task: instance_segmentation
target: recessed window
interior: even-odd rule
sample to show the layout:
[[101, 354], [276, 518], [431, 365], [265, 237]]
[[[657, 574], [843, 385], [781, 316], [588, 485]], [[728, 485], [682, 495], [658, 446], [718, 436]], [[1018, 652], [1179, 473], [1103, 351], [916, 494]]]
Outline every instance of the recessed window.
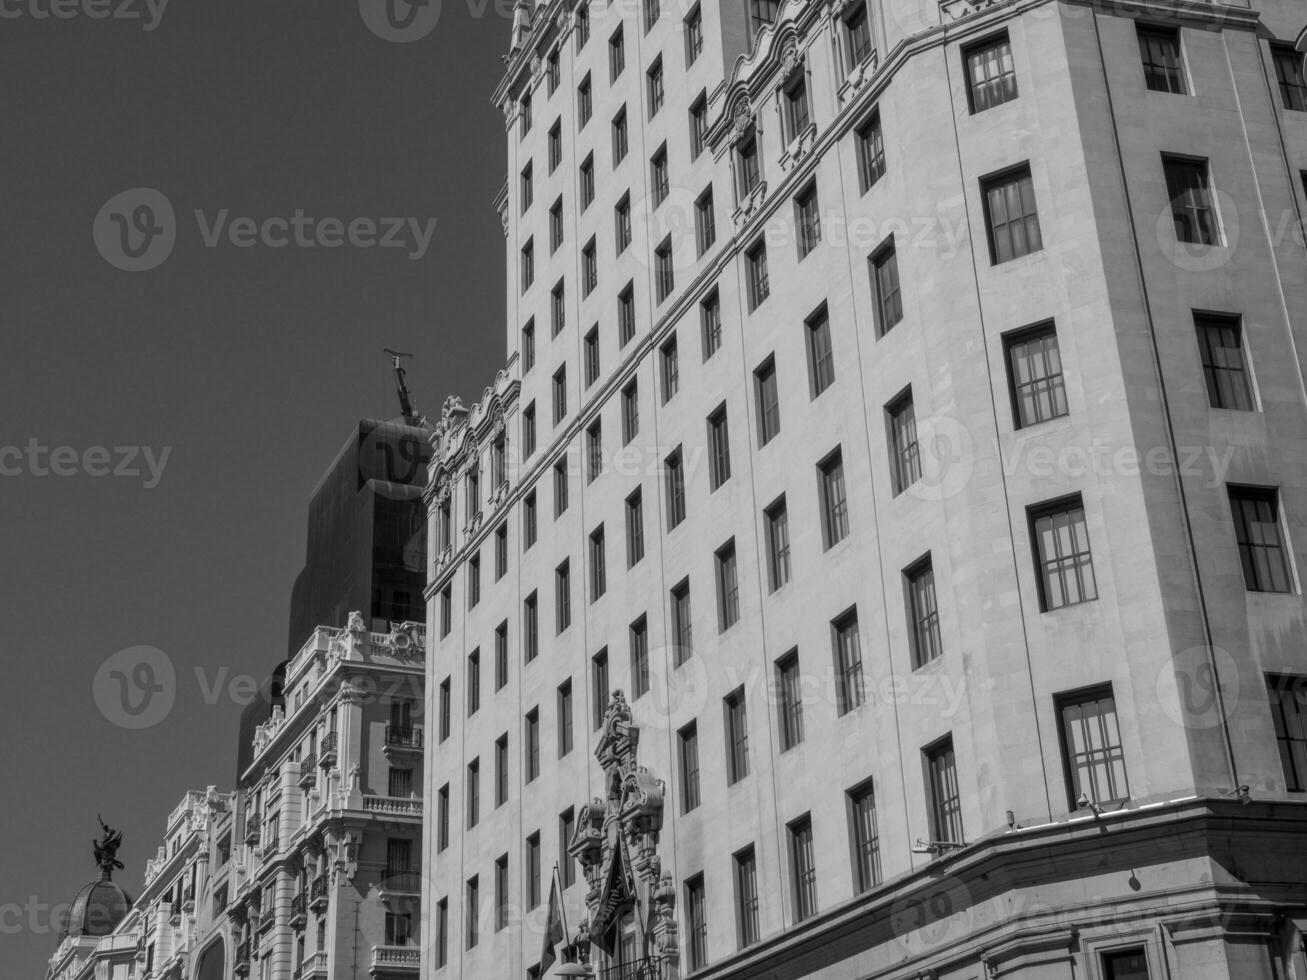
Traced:
[[701, 194], [695, 203], [695, 224], [697, 253], [700, 257], [715, 243], [716, 233], [713, 194], [711, 183]]
[[679, 389], [679, 359], [676, 335], [674, 333], [660, 346], [660, 369], [662, 385], [662, 403], [665, 404], [673, 398]]
[[821, 507], [824, 550], [829, 549], [847, 537], [849, 530], [848, 514], [841, 452], [836, 450], [818, 465], [819, 495]]
[[689, 971], [700, 969], [706, 965], [708, 956], [707, 943], [707, 908], [704, 877], [700, 872], [685, 883], [685, 913], [688, 936], [687, 951], [687, 960]]
[[1060, 351], [1054, 325], [1051, 321], [1005, 337], [1006, 359], [1015, 425], [1020, 429], [1069, 414]]
[[479, 821], [479, 758], [474, 758], [466, 767], [466, 826], [470, 829], [476, 826]]
[[525, 137], [532, 127], [532, 106], [531, 95], [527, 91], [518, 102], [519, 132], [520, 137]]
[[529, 663], [535, 660], [539, 653], [538, 593], [534, 591], [524, 600], [523, 609], [523, 644], [524, 662]]
[[770, 285], [768, 273], [767, 254], [765, 241], [760, 240], [747, 251], [745, 256], [747, 276], [749, 311], [753, 311], [770, 296]]
[[1307, 677], [1288, 675], [1270, 675], [1266, 679], [1275, 734], [1287, 790], [1296, 793], [1307, 792]]
[[911, 387], [886, 407], [887, 428], [889, 439], [892, 485], [895, 496], [901, 493], [918, 480], [921, 475], [920, 456], [912, 392]]
[[622, 390], [621, 400], [622, 438], [623, 447], [629, 444], [639, 434], [639, 411], [638, 380], [632, 379]]
[[437, 800], [436, 839], [437, 852], [443, 852], [449, 846], [449, 813], [450, 787], [447, 782], [439, 789]]
[[495, 890], [495, 932], [501, 931], [507, 926], [509, 901], [508, 888], [508, 855], [504, 854], [495, 860], [495, 872], [494, 876]]
[[813, 833], [811, 819], [806, 815], [788, 825], [787, 829], [792, 887], [793, 911], [795, 921], [800, 922], [816, 914], [818, 908]]
[[824, 303], [805, 323], [805, 343], [809, 375], [811, 397], [816, 398], [834, 382], [834, 364], [829, 319]]
[[523, 500], [523, 551], [528, 550], [534, 544], [537, 537], [537, 509], [536, 505], [537, 499], [534, 489]]
[[725, 404], [721, 404], [708, 418], [707, 425], [709, 461], [710, 490], [715, 490], [728, 480], [731, 474], [728, 421]]
[[831, 631], [835, 673], [838, 715], [843, 715], [861, 706], [865, 700], [865, 694], [858, 619], [856, 609], [851, 609], [831, 623]]
[[886, 169], [886, 161], [881, 120], [878, 112], [874, 112], [869, 119], [858, 128], [855, 135], [857, 143], [860, 191], [865, 193], [884, 176]]
[[648, 111], [649, 118], [653, 118], [661, 109], [664, 103], [664, 91], [662, 61], [660, 56], [647, 71], [646, 80]]
[[693, 639], [691, 597], [688, 576], [671, 589], [670, 598], [672, 621], [672, 634], [676, 644], [673, 658], [675, 666], [679, 666], [689, 659], [693, 652]]
[[675, 290], [675, 277], [671, 235], [669, 234], [655, 249], [655, 289], [656, 301], [660, 303], [666, 300]]
[[917, 668], [938, 658], [942, 652], [942, 646], [932, 558], [928, 555], [904, 571], [903, 575], [909, 621], [909, 629], [913, 669]]
[[1253, 592], [1288, 593], [1294, 590], [1287, 548], [1280, 522], [1278, 492], [1273, 488], [1247, 487], [1229, 487], [1229, 497], [1239, 554], [1247, 590]]
[[1244, 352], [1242, 322], [1239, 316], [1195, 312], [1194, 319], [1210, 406], [1214, 408], [1248, 411], [1255, 409], [1252, 387]]
[[756, 859], [754, 846], [751, 845], [733, 855], [733, 875], [735, 891], [737, 928], [737, 944], [742, 949], [757, 942], [760, 938], [758, 893], [756, 877]]
[[559, 835], [560, 877], [563, 888], [567, 888], [576, 882], [575, 859], [567, 852], [572, 841], [575, 830], [575, 810], [570, 807], [559, 815]]
[[1042, 250], [1043, 244], [1029, 165], [1022, 166], [982, 181], [981, 185], [989, 244], [991, 263], [998, 264]]
[[697, 159], [705, 147], [708, 124], [708, 110], [706, 92], [702, 92], [691, 106], [689, 112], [689, 121], [691, 148], [690, 153], [691, 161]]
[[792, 142], [804, 134], [810, 124], [810, 109], [806, 79], [806, 67], [800, 64], [782, 90], [782, 104], [787, 142]]
[[1142, 947], [1102, 953], [1103, 980], [1150, 980], [1150, 976], [1146, 954]]
[[847, 53], [846, 71], [850, 72], [868, 61], [874, 53], [866, 0], [858, 0], [846, 8], [841, 16], [845, 45]]
[[634, 292], [633, 280], [627, 284], [618, 296], [618, 312], [619, 346], [623, 347], [634, 338], [636, 326], [635, 321]]
[[523, 409], [522, 422], [523, 457], [527, 458], [535, 452], [536, 446], [536, 411], [535, 402], [533, 401]]
[[629, 245], [631, 241], [631, 208], [629, 192], [620, 199], [615, 207], [615, 231], [616, 253], [620, 255]]
[[566, 367], [562, 366], [554, 375], [552, 381], [553, 409], [553, 421], [556, 426], [567, 415], [567, 400]]
[[739, 596], [735, 544], [733, 539], [715, 552], [715, 566], [718, 606], [719, 632], [723, 632], [739, 621]]
[[521, 249], [520, 264], [521, 289], [524, 293], [534, 282], [534, 248], [533, 239], [529, 239]]
[[853, 864], [855, 894], [861, 894], [881, 883], [881, 872], [878, 829], [873, 783], [869, 780], [846, 793]]
[[494, 646], [495, 652], [495, 690], [499, 691], [505, 687], [508, 681], [508, 624], [506, 619], [495, 630]]
[[679, 445], [664, 461], [666, 487], [668, 531], [672, 530], [685, 520], [686, 512], [684, 473], [682, 451]]
[[626, 525], [627, 557], [628, 569], [638, 563], [644, 557], [644, 536], [643, 525], [642, 492], [638, 487], [626, 500]]
[[438, 699], [439, 729], [439, 740], [443, 742], [449, 738], [452, 727], [452, 681], [451, 677], [446, 677], [440, 684]]
[[1149, 90], [1184, 95], [1186, 91], [1179, 33], [1177, 29], [1138, 24], [1137, 29], [1138, 42], [1146, 85]]
[[575, 15], [576, 48], [579, 52], [589, 40], [591, 23], [588, 4], [583, 3], [576, 8]]
[[882, 337], [903, 318], [903, 312], [896, 249], [892, 239], [875, 251], [869, 259], [875, 306], [877, 335]]
[[582, 212], [593, 202], [595, 195], [595, 178], [593, 152], [586, 157], [581, 165], [579, 175], [579, 185], [581, 208]]
[[779, 434], [781, 427], [775, 357], [770, 355], [754, 372], [754, 383], [758, 417], [759, 446], [764, 446]]
[[566, 324], [565, 283], [560, 279], [551, 291], [551, 335], [556, 337], [563, 329]]
[[629, 626], [629, 649], [631, 669], [631, 686], [633, 699], [637, 699], [648, 693], [650, 686], [650, 669], [648, 651], [648, 634], [646, 617], [642, 616]]
[[533, 708], [525, 714], [524, 723], [524, 748], [525, 782], [529, 784], [539, 776], [539, 758], [540, 748], [539, 725], [539, 708]]
[[539, 906], [542, 900], [541, 869], [541, 858], [540, 837], [538, 832], [534, 832], [526, 838], [525, 844], [526, 848], [524, 873], [527, 905], [528, 909], [533, 909]]
[[781, 752], [789, 750], [803, 741], [804, 733], [801, 679], [798, 653], [796, 649], [776, 661], [774, 679]]
[[597, 258], [597, 248], [596, 241], [593, 236], [582, 249], [582, 290], [583, 296], [589, 296], [597, 286], [598, 275]]
[[579, 86], [577, 99], [578, 107], [578, 128], [584, 128], [592, 116], [593, 106], [591, 74], [587, 73]]
[[789, 582], [791, 575], [788, 514], [784, 495], [764, 511], [768, 557], [768, 569], [769, 591], [774, 592]]
[[479, 876], [473, 875], [465, 884], [465, 905], [466, 933], [465, 940], [466, 948], [470, 950], [476, 947], [479, 941], [479, 916], [480, 912], [479, 897]]
[[564, 229], [562, 200], [561, 195], [550, 208], [549, 213], [550, 241], [551, 254], [560, 247], [564, 239]]
[[703, 27], [700, 7], [696, 4], [684, 20], [684, 26], [686, 53], [686, 67], [693, 65], [701, 53], [703, 45]]
[[1307, 83], [1304, 79], [1302, 61], [1303, 55], [1293, 47], [1288, 45], [1273, 45], [1271, 49], [1276, 78], [1284, 109], [1296, 111], [1307, 111]]
[[662, 204], [667, 198], [669, 191], [669, 183], [667, 150], [665, 142], [653, 155], [650, 162], [650, 180], [652, 189], [653, 203], [655, 208]]
[[628, 131], [626, 110], [623, 105], [612, 121], [612, 144], [613, 164], [614, 170], [628, 154]]
[[956, 761], [951, 735], [928, 747], [923, 753], [926, 768], [931, 837], [935, 841], [961, 844], [965, 842], [962, 820], [961, 802]]
[[553, 468], [554, 518], [556, 519], [566, 511], [569, 505], [569, 486], [568, 459], [565, 457], [557, 462]]
[[585, 383], [587, 388], [594, 384], [598, 379], [600, 373], [598, 325], [595, 325], [585, 336], [583, 342]]
[[602, 726], [609, 700], [608, 657], [607, 648], [603, 648], [592, 657], [591, 672], [591, 684], [593, 700], [593, 728], [598, 731]]
[[758, 143], [758, 135], [755, 128], [751, 127], [737, 144], [735, 150], [737, 169], [737, 199], [741, 202], [747, 201], [761, 183], [761, 167]]
[[1071, 813], [1079, 809], [1078, 801], [1083, 794], [1090, 802], [1104, 805], [1124, 802], [1130, 798], [1123, 748], [1116, 707], [1111, 686], [1060, 696], [1057, 700], [1060, 739], [1067, 782], [1068, 804]]
[[600, 526], [592, 532], [589, 539], [590, 565], [590, 597], [592, 602], [597, 600], [606, 593], [606, 544], [604, 526]]
[[1080, 497], [1071, 498], [1030, 510], [1030, 519], [1039, 583], [1041, 610], [1048, 611], [1096, 599], [1097, 592], [1084, 509]]
[[720, 301], [718, 291], [714, 289], [700, 304], [700, 313], [703, 355], [703, 360], [707, 360], [720, 348], [722, 340], [722, 326]]
[[572, 749], [574, 744], [573, 725], [573, 691], [570, 677], [557, 688], [556, 696], [558, 719], [558, 753], [560, 758], [566, 756]]
[[978, 44], [964, 49], [963, 55], [966, 72], [970, 110], [974, 114], [1018, 98], [1017, 84], [1011, 47], [1007, 33], [1003, 32]]
[[732, 785], [747, 776], [749, 772], [747, 715], [744, 688], [740, 688], [723, 698], [723, 705], [725, 720], [728, 783]]
[[1208, 162], [1202, 159], [1186, 158], [1163, 155], [1163, 166], [1177, 241], [1202, 245], [1222, 245], [1216, 211], [1211, 189]]
[[697, 808], [700, 803], [700, 777], [697, 724], [692, 722], [678, 731], [678, 741], [680, 769], [681, 813], [687, 813]]
[[661, 7], [660, 0], [644, 0], [644, 29], [646, 33], [649, 31], [661, 16]]
[[533, 202], [533, 165], [529, 160], [522, 170], [520, 176], [520, 209], [524, 213], [528, 210]]
[[779, 10], [780, 0], [748, 0], [748, 5], [751, 42], [755, 40], [762, 28], [774, 23]]
[[467, 705], [467, 712], [468, 716], [476, 714], [480, 706], [480, 652], [478, 648], [468, 655], [466, 671]]
[[821, 227], [817, 189], [815, 183], [795, 196], [795, 223], [797, 235], [798, 256], [801, 261], [821, 242]]
[[553, 49], [546, 58], [546, 72], [547, 94], [552, 95], [556, 90], [560, 82], [561, 76], [560, 54], [558, 49]]
[[549, 171], [552, 175], [562, 159], [562, 146], [561, 121], [556, 121], [549, 131], [548, 138], [548, 157]]
[[509, 766], [508, 749], [508, 736], [505, 732], [495, 741], [495, 803], [496, 807], [506, 804], [508, 797]]
[[620, 26], [610, 38], [609, 43], [609, 53], [610, 81], [615, 79], [623, 72], [625, 65], [625, 58], [623, 32]]

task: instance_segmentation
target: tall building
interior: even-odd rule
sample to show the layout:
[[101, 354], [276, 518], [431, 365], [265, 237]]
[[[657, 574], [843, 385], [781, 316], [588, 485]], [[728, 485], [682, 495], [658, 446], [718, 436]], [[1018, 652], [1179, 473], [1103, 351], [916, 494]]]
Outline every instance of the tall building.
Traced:
[[602, 977], [1264, 978], [1307, 975], [1307, 624], [1300, 577], [1307, 555], [1307, 273], [1302, 232], [1307, 149], [1307, 87], [1292, 42], [1305, 20], [1298, 4], [857, 1], [521, 2], [495, 104], [505, 112], [508, 179], [497, 203], [506, 235], [507, 365], [472, 409], [446, 404], [431, 459], [428, 708], [441, 732], [427, 752], [425, 978], [539, 974], [553, 865], [559, 866], [571, 949]]

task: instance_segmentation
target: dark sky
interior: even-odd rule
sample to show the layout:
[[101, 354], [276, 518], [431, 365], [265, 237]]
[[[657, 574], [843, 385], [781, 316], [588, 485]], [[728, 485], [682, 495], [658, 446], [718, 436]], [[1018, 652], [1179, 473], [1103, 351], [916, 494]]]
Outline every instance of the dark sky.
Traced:
[[[0, 733], [0, 974], [39, 978], [56, 942], [50, 911], [95, 875], [90, 848], [98, 812], [126, 834], [117, 879], [135, 896], [168, 814], [186, 789], [233, 785], [238, 700], [223, 690], [239, 675], [263, 674], [285, 650], [289, 589], [302, 562], [308, 494], [360, 417], [398, 413], [384, 346], [411, 351], [410, 383], [420, 408], [434, 417], [448, 392], [475, 399], [503, 361], [503, 237], [491, 203], [503, 175], [503, 118], [490, 102], [510, 24], [478, 0], [445, 0], [434, 30], [412, 43], [392, 43], [370, 31], [357, 2], [170, 0], [152, 31], [144, 0], [126, 8], [143, 19], [91, 19], [96, 0], [70, 0], [71, 19], [42, 18], [51, 0], [2, 0], [0, 8], [0, 586], [4, 703]], [[418, 260], [405, 248], [206, 245], [195, 209], [206, 217], [290, 218], [298, 208], [313, 218], [438, 220], [430, 249]], [[114, 195], [139, 186], [161, 191], [176, 211], [176, 240], [170, 256], [150, 271], [124, 272], [107, 262], [91, 237], [96, 215]], [[101, 709], [108, 660], [140, 644], [157, 648], [175, 673], [175, 699], [160, 721], [138, 731], [122, 726], [123, 712]], [[115, 450], [127, 446], [171, 451], [155, 484], [145, 460]], [[58, 474], [27, 447], [64, 448]], [[95, 475], [103, 468], [137, 470], [139, 475]]]

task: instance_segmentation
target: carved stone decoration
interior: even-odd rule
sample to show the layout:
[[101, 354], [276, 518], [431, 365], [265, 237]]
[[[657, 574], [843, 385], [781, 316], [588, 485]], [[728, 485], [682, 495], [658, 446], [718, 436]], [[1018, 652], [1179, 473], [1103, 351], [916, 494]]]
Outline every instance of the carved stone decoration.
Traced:
[[739, 97], [732, 110], [732, 124], [728, 139], [732, 143], [738, 142], [748, 129], [754, 118], [754, 110], [750, 99], [747, 94]]
[[797, 38], [793, 35], [789, 35], [784, 42], [780, 56], [780, 76], [786, 80], [800, 63], [800, 56]]
[[421, 635], [413, 624], [405, 624], [392, 630], [385, 640], [385, 645], [392, 655], [398, 658], [405, 659], [420, 656], [423, 651], [423, 641]]

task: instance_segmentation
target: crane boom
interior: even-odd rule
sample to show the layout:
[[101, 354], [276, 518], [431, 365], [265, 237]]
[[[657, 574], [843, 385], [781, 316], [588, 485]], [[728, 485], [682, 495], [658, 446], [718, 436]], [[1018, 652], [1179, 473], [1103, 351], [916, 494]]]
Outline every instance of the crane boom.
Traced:
[[420, 418], [413, 403], [406, 383], [405, 372], [401, 363], [401, 358], [412, 358], [413, 354], [401, 352], [386, 348], [384, 352], [391, 356], [395, 376], [402, 415], [407, 423], [416, 425], [420, 423]]

